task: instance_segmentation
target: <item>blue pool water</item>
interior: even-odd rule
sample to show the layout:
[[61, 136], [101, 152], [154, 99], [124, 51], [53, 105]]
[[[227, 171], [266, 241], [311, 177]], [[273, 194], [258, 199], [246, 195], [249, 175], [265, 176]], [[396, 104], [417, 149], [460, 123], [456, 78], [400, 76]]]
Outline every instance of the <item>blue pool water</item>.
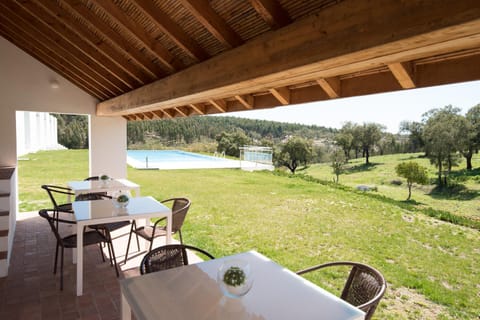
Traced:
[[210, 156], [194, 153], [176, 150], [127, 150], [127, 163], [134, 168], [145, 169], [184, 169], [207, 168], [237, 168], [241, 166], [239, 161]]

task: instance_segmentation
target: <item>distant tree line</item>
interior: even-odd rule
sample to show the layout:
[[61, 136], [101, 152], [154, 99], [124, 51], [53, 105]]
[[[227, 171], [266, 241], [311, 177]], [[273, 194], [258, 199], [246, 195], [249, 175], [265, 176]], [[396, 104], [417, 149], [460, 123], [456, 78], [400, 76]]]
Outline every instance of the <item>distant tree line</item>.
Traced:
[[127, 139], [128, 145], [139, 144], [145, 143], [147, 138], [155, 139], [165, 144], [191, 143], [205, 140], [217, 141], [219, 136], [223, 134], [231, 134], [240, 130], [252, 141], [257, 142], [265, 139], [277, 142], [289, 135], [296, 135], [312, 139], [318, 139], [332, 134], [336, 130], [318, 126], [286, 123], [262, 120], [257, 120], [229, 117], [200, 116], [198, 117], [178, 118], [166, 120], [144, 121], [138, 121], [129, 122], [127, 128]]
[[69, 149], [88, 149], [89, 142], [88, 139], [88, 116], [75, 115], [63, 114], [56, 114], [52, 113], [53, 116], [57, 118], [58, 142], [59, 143]]

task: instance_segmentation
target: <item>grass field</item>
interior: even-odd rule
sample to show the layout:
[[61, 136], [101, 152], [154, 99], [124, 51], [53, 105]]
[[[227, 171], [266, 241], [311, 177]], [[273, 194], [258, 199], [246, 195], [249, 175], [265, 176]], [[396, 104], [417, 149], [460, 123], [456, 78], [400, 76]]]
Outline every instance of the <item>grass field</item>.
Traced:
[[[191, 170], [145, 171], [128, 169], [128, 178], [141, 185], [143, 195], [151, 195], [160, 200], [174, 196], [186, 196], [192, 200], [192, 206], [183, 229], [184, 241], [208, 250], [217, 257], [253, 249], [259, 251], [292, 270], [297, 270], [319, 263], [335, 260], [354, 260], [373, 265], [385, 275], [389, 286], [374, 319], [477, 319], [480, 313], [480, 232], [476, 230], [440, 221], [422, 214], [414, 205], [411, 209], [363, 193], [325, 185], [293, 177], [266, 172], [245, 172], [238, 170]], [[47, 195], [39, 188], [42, 183], [64, 184], [69, 180], [87, 177], [87, 151], [43, 151], [29, 156], [30, 160], [19, 162], [19, 191], [22, 210], [33, 210], [50, 205]], [[397, 177], [387, 171], [374, 173], [383, 166], [378, 164], [362, 178], [355, 173], [340, 176], [340, 182], [352, 185], [360, 184], [377, 185], [380, 193], [390, 180]], [[332, 275], [311, 279], [323, 287], [333, 291], [338, 290]], [[400, 200], [407, 196], [406, 186], [399, 186], [392, 194]], [[313, 166], [306, 171], [317, 176], [330, 169]], [[422, 200], [416, 189], [412, 198], [428, 206], [427, 200]], [[372, 158], [373, 163], [386, 163], [385, 159]], [[465, 207], [473, 210], [474, 203]]]

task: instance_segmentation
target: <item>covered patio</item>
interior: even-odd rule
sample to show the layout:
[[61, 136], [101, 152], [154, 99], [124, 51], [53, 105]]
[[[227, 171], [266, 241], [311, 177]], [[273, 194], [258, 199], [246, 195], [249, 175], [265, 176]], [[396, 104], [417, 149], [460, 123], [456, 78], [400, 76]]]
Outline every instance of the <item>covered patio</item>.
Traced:
[[[75, 289], [67, 286], [63, 296], [56, 291], [51, 272], [53, 239], [45, 235], [49, 230], [35, 218], [18, 221], [15, 116], [17, 110], [89, 115], [90, 176], [107, 172], [112, 176], [126, 179], [126, 121], [140, 121], [205, 115], [266, 108], [467, 81], [480, 80], [480, 4], [473, 0], [442, 1], [330, 0], [289, 1], [277, 0], [211, 0], [153, 1], [133, 0], [105, 1], [101, 0], [15, 1], [0, 2], [0, 143], [1, 147], [0, 216], [0, 275], [1, 319], [71, 318], [118, 319], [118, 287], [114, 274], [106, 264], [97, 264], [98, 253], [88, 251], [86, 262], [100, 277], [92, 277], [85, 287], [86, 295], [79, 298], [65, 294]], [[95, 286], [111, 288], [112, 295], [96, 294]], [[92, 307], [98, 299], [112, 307], [101, 310]], [[67, 264], [66, 277], [73, 276], [72, 266]]]

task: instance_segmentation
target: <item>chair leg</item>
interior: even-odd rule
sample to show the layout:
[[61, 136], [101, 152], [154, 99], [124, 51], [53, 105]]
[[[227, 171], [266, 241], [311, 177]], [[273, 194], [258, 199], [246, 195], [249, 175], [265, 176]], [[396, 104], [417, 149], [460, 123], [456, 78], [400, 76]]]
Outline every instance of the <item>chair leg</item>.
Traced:
[[53, 274], [56, 274], [57, 269], [58, 257], [58, 252], [59, 244], [57, 240], [56, 250], [55, 254], [54, 269]]
[[64, 248], [62, 245], [61, 249], [61, 253], [60, 272], [60, 290], [63, 291], [63, 275], [64, 259]]
[[181, 230], [179, 229], [178, 231], [180, 240], [180, 244], [183, 244], [183, 240]]
[[114, 266], [117, 277], [118, 279], [119, 275], [119, 271], [118, 268], [114, 251], [113, 242], [109, 230], [105, 230], [105, 235], [108, 241], [107, 242], [107, 246], [109, 246], [110, 258], [111, 266], [112, 264], [112, 258], [113, 260], [113, 266]]
[[[135, 228], [136, 230], [136, 224], [134, 219], [131, 225], [131, 229], [129, 235], [128, 241], [127, 243], [127, 247], [125, 255], [124, 264], [126, 264], [128, 256], [129, 249], [131, 240], [132, 234], [134, 230]], [[137, 236], [137, 242], [138, 240], [138, 234]], [[139, 245], [138, 246], [139, 248]]]
[[105, 259], [104, 254], [102, 249], [102, 245], [100, 244], [98, 245], [100, 252], [103, 262], [105, 262]]
[[134, 234], [136, 235], [137, 245], [137, 251], [140, 251], [139, 237], [138, 234]]

